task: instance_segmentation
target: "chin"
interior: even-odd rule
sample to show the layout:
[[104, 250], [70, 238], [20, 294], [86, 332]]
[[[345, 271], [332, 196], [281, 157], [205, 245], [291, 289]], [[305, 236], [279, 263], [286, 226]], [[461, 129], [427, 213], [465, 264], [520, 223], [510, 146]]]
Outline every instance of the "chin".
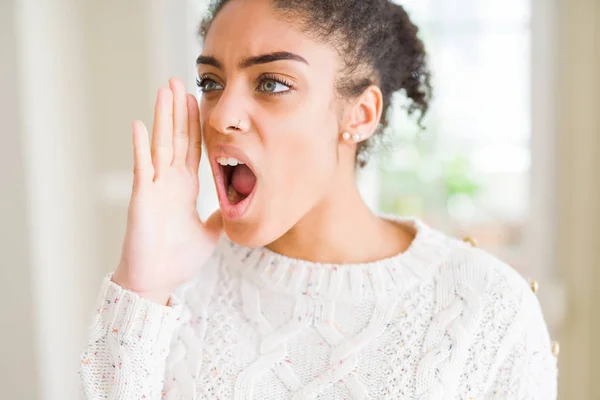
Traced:
[[286, 232], [283, 230], [277, 229], [267, 222], [263, 218], [231, 220], [224, 218], [223, 221], [223, 229], [229, 239], [241, 246], [252, 248], [256, 248], [263, 247], [271, 243], [280, 237]]

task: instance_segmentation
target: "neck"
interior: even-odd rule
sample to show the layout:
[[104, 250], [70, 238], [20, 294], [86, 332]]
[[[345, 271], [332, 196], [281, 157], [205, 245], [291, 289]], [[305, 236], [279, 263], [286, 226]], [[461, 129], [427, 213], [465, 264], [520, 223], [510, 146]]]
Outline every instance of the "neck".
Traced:
[[408, 232], [405, 227], [374, 215], [363, 200], [357, 187], [354, 174], [350, 174], [352, 178], [347, 181], [338, 180], [327, 196], [284, 235], [267, 246], [270, 250], [285, 256], [314, 262], [342, 264], [347, 263], [362, 263], [375, 261], [396, 255], [406, 250], [414, 237], [414, 232]]

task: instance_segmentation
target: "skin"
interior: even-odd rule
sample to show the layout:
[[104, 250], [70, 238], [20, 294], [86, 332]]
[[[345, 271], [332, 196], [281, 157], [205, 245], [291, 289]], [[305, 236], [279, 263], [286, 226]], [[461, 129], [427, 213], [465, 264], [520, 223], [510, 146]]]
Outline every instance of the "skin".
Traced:
[[[355, 173], [356, 142], [342, 140], [342, 132], [358, 133], [365, 139], [374, 133], [381, 117], [382, 93], [378, 87], [372, 86], [356, 99], [341, 99], [334, 88], [342, 63], [331, 44], [317, 42], [277, 15], [268, 0], [233, 0], [224, 7], [214, 20], [206, 37], [198, 69], [205, 90], [200, 101], [200, 124], [206, 149], [214, 170], [219, 146], [226, 145], [241, 149], [249, 159], [257, 178], [257, 188], [249, 209], [241, 219], [223, 218], [223, 228], [231, 239], [240, 244], [252, 247], [265, 246], [278, 253], [291, 257], [326, 263], [355, 263], [372, 261], [392, 256], [406, 250], [415, 236], [408, 228], [375, 216], [362, 200], [357, 187]], [[281, 60], [242, 67], [239, 63], [247, 58], [276, 52], [291, 52], [307, 61]], [[265, 74], [290, 83], [291, 87], [264, 78]], [[221, 66], [209, 65], [215, 63], [206, 60], [216, 60]], [[272, 95], [273, 90], [282, 94]]]

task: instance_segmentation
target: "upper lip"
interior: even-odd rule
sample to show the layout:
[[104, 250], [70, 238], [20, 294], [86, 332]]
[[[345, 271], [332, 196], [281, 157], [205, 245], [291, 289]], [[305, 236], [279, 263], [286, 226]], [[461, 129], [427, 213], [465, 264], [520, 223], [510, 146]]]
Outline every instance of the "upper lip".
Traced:
[[218, 164], [217, 159], [220, 157], [232, 157], [242, 162], [256, 175], [255, 171], [249, 158], [244, 151], [234, 146], [228, 145], [217, 145], [213, 150], [211, 158], [211, 162]]

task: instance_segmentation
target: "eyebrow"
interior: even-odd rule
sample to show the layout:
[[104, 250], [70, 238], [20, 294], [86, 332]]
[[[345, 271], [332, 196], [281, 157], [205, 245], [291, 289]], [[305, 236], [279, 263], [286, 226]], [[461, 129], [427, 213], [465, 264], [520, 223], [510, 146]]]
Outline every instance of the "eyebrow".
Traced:
[[[256, 65], [269, 63], [281, 60], [288, 60], [297, 61], [309, 65], [305, 59], [299, 55], [289, 52], [281, 51], [283, 52], [275, 52], [246, 58], [237, 65], [241, 69], [247, 68]], [[223, 69], [222, 64], [215, 58], [211, 56], [206, 56], [200, 55], [195, 62], [197, 66], [201, 64], [214, 66], [214, 68]]]

